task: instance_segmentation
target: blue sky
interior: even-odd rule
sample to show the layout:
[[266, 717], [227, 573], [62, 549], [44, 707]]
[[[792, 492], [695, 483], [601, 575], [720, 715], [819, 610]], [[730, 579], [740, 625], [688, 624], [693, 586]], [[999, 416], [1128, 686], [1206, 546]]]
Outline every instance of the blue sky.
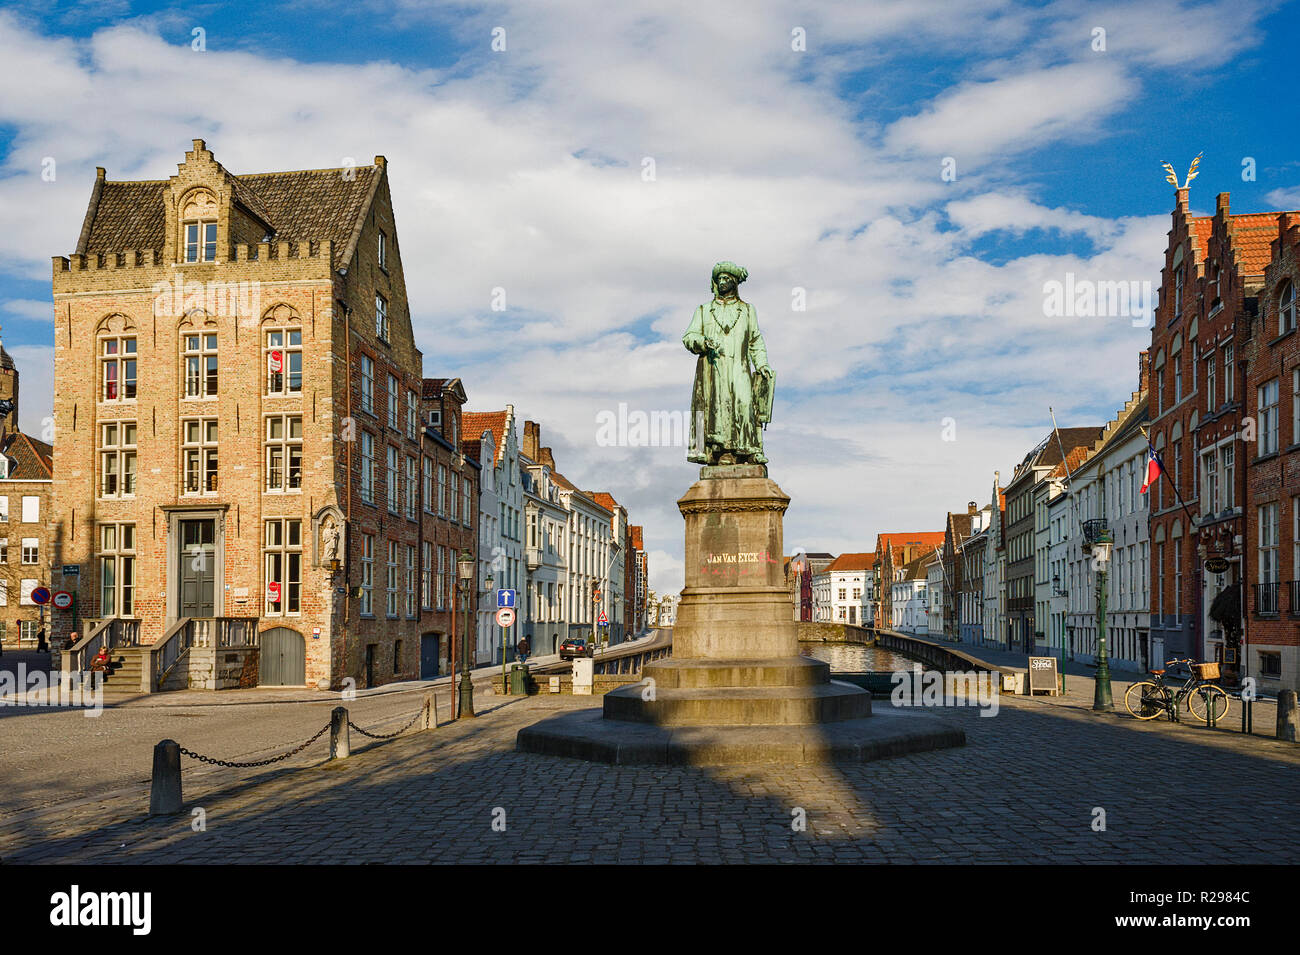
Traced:
[[[0, 17], [0, 324], [24, 375], [24, 427], [37, 430], [50, 405], [49, 256], [72, 252], [97, 164], [112, 178], [166, 178], [197, 137], [234, 173], [323, 166], [387, 155], [418, 340], [430, 375], [460, 375], [477, 410], [510, 403], [538, 421], [571, 480], [613, 492], [646, 527], [657, 587], [680, 585], [681, 525], [672, 503], [693, 477], [682, 448], [605, 448], [594, 441], [596, 415], [623, 402], [644, 410], [684, 408], [693, 366], [678, 340], [718, 258], [737, 259], [752, 272], [741, 293], [757, 306], [778, 378], [777, 416], [767, 437], [773, 477], [793, 496], [785, 542], [812, 550], [869, 550], [878, 531], [940, 529], [944, 512], [988, 497], [994, 468], [1006, 473], [1046, 429], [1049, 403], [1063, 424], [1102, 424], [1135, 388], [1137, 355], [1148, 334], [1125, 317], [1051, 318], [1042, 314], [1043, 282], [1063, 279], [1158, 281], [1172, 192], [1158, 163], [1168, 159], [1183, 176], [1192, 157], [1204, 151], [1192, 207], [1210, 213], [1216, 192], [1231, 191], [1234, 212], [1300, 207], [1300, 133], [1275, 84], [1294, 54], [1296, 6], [1278, 3], [880, 2], [700, 4], [633, 0], [596, 14], [578, 3], [297, 3], [279, 5], [7, 4]], [[507, 290], [507, 314], [489, 309], [490, 291]], [[45, 157], [57, 160], [55, 182], [40, 179]], [[945, 419], [955, 420], [957, 441], [939, 438]], [[505, 29], [506, 50], [492, 50], [493, 29]], [[203, 28], [206, 50], [191, 49], [194, 27]], [[1254, 158], [1255, 181], [1242, 180], [1244, 158]], [[955, 162], [956, 180], [940, 176], [945, 156]], [[794, 289], [805, 289], [806, 310], [793, 308]]]

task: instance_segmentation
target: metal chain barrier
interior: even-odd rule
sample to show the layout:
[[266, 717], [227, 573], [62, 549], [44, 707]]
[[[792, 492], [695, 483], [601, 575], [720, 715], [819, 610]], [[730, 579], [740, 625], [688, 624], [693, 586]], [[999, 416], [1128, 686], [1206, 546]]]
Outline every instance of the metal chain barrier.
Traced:
[[201, 755], [193, 752], [183, 747], [178, 747], [181, 754], [195, 759], [201, 762], [227, 768], [251, 768], [269, 765], [285, 760], [301, 752], [330, 730], [331, 724], [327, 722], [324, 727], [309, 739], [294, 749], [279, 756], [263, 760], [250, 762], [238, 762], [222, 760]]
[[371, 739], [380, 740], [395, 738], [410, 729], [423, 713], [422, 709], [403, 727], [394, 733], [386, 734], [375, 734], [367, 731], [358, 726], [349, 718], [348, 723], [349, 727], [362, 735]]

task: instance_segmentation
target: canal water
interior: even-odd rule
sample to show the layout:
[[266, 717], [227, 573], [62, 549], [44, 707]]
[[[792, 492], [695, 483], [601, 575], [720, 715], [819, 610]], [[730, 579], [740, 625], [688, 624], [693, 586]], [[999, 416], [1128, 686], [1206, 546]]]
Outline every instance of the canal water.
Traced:
[[801, 653], [830, 664], [832, 673], [847, 672], [893, 672], [899, 670], [910, 671], [915, 662], [901, 654], [885, 648], [856, 644], [800, 643]]

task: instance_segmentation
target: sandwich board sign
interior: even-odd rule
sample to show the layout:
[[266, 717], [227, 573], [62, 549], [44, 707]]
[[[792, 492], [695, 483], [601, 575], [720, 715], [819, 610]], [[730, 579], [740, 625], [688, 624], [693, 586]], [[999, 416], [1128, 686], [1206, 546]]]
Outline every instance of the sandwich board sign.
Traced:
[[1029, 693], [1031, 697], [1035, 692], [1047, 692], [1056, 696], [1059, 692], [1057, 658], [1049, 656], [1029, 656], [1028, 661]]

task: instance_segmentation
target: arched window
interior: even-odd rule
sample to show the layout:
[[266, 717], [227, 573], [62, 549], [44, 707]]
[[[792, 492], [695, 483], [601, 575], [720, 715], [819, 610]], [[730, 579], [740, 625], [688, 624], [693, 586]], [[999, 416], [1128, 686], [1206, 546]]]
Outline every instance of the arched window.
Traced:
[[1296, 310], [1294, 285], [1290, 280], [1286, 280], [1283, 285], [1278, 295], [1278, 334], [1284, 334], [1296, 328]]
[[181, 205], [181, 224], [182, 258], [184, 262], [211, 262], [216, 260], [217, 234], [217, 204], [214, 196], [206, 190], [199, 189], [186, 196]]

